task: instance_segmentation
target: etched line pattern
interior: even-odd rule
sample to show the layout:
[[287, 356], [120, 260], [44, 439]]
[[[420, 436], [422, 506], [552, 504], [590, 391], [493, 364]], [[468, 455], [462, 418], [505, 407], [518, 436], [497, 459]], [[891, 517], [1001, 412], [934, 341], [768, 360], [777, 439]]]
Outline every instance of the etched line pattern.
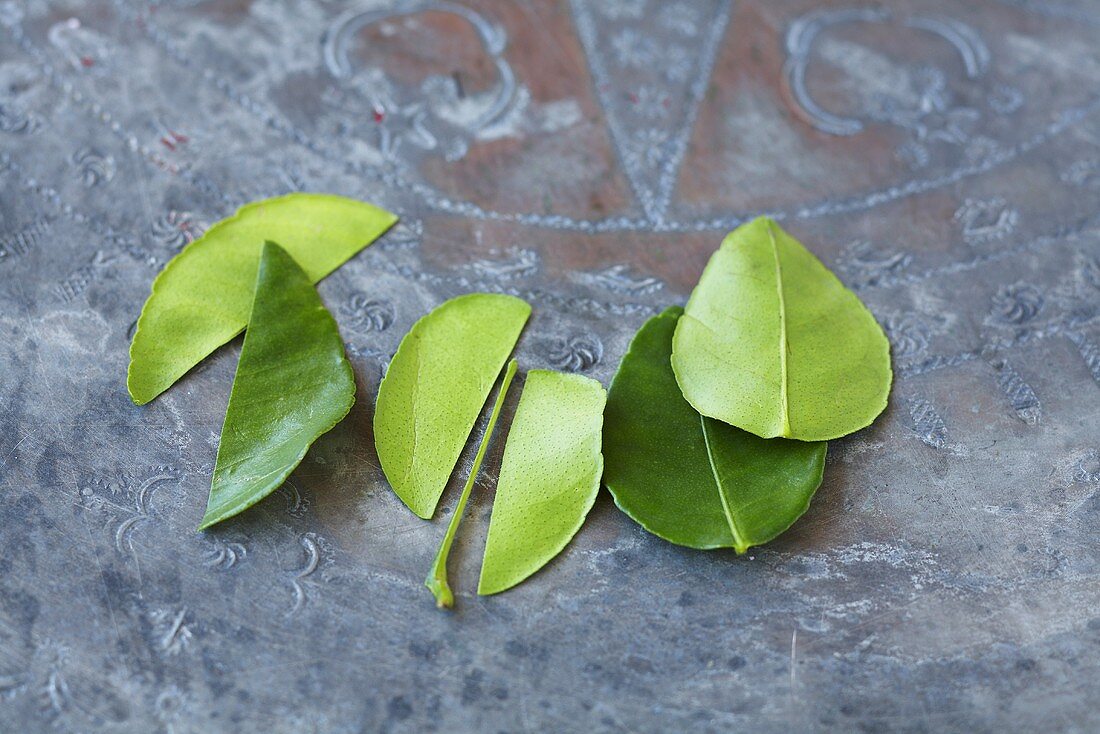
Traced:
[[937, 449], [943, 449], [947, 446], [948, 434], [946, 424], [931, 402], [926, 398], [915, 396], [907, 399], [908, 408], [912, 423], [912, 428], [920, 440], [927, 445]]
[[1011, 407], [1017, 416], [1027, 425], [1035, 425], [1040, 422], [1042, 414], [1040, 402], [1034, 391], [1006, 359], [998, 358], [991, 361], [991, 365], [996, 373], [998, 385], [1007, 398]]
[[[521, 97], [530, 95], [517, 84], [516, 76], [504, 53], [508, 40], [504, 30], [474, 10], [455, 3], [422, 0], [392, 8], [353, 8], [338, 16], [322, 34], [322, 49], [325, 65], [335, 79], [348, 83], [355, 75], [349, 49], [355, 35], [369, 26], [425, 12], [439, 12], [454, 15], [468, 22], [477, 35], [483, 51], [497, 70], [494, 87], [484, 92], [467, 93], [457, 72], [450, 78], [438, 77], [414, 92], [419, 98], [409, 103], [399, 102], [399, 86], [380, 69], [373, 67], [367, 84], [346, 83], [346, 90], [336, 94], [338, 103], [344, 102], [352, 116], [371, 117], [379, 148], [385, 157], [401, 164], [398, 156], [403, 145], [440, 153], [450, 162], [465, 156], [472, 141], [514, 112]], [[353, 118], [347, 124], [356, 126]]]
[[211, 543], [212, 547], [204, 559], [203, 564], [209, 568], [220, 570], [229, 570], [247, 557], [247, 547], [239, 542], [228, 542], [218, 538], [214, 538]]
[[583, 372], [589, 370], [600, 362], [603, 356], [603, 344], [595, 334], [584, 334], [567, 337], [557, 337], [549, 341], [547, 353], [547, 358], [550, 364], [556, 369], [569, 372]]
[[1100, 346], [1086, 337], [1085, 335], [1079, 332], [1069, 332], [1065, 335], [1077, 348], [1085, 365], [1096, 383], [1100, 387]]
[[135, 478], [125, 475], [108, 479], [96, 478], [83, 484], [79, 490], [79, 499], [84, 506], [104, 511], [118, 520], [113, 534], [116, 551], [122, 555], [133, 554], [132, 534], [138, 525], [152, 517], [150, 503], [153, 493], [166, 482], [177, 481], [181, 476], [180, 472], [168, 465], [151, 469]]
[[293, 614], [299, 611], [308, 600], [307, 589], [316, 585], [317, 581], [317, 576], [324, 577], [324, 569], [333, 563], [333, 549], [326, 539], [314, 532], [308, 532], [299, 537], [299, 542], [305, 553], [305, 561], [301, 568], [295, 572], [290, 581], [293, 597], [293, 605], [287, 614]]
[[310, 506], [310, 500], [304, 497], [292, 480], [288, 479], [277, 491], [286, 499], [286, 508], [287, 514], [294, 518], [299, 519], [304, 517], [308, 514]]
[[96, 278], [98, 273], [108, 268], [115, 260], [114, 256], [101, 250], [96, 252], [90, 260], [73, 271], [58, 284], [54, 288], [55, 295], [62, 303], [70, 303], [83, 293]]
[[347, 322], [354, 330], [362, 332], [383, 332], [391, 326], [396, 316], [396, 310], [392, 302], [386, 299], [372, 298], [362, 291], [356, 291], [351, 293], [340, 309], [340, 313], [346, 317]]
[[155, 218], [150, 225], [150, 234], [157, 245], [167, 249], [174, 254], [191, 242], [200, 237], [206, 228], [205, 224], [196, 220], [195, 215], [185, 211], [170, 210]]
[[954, 215], [954, 221], [962, 225], [963, 240], [971, 244], [981, 244], [1001, 240], [1010, 234], [1015, 228], [1019, 219], [1018, 209], [1010, 206], [1001, 196], [985, 200], [967, 199]]
[[150, 615], [157, 647], [159, 651], [171, 656], [178, 655], [187, 649], [194, 634], [186, 621], [188, 610], [186, 605], [178, 608], [167, 608], [154, 610]]
[[890, 342], [895, 360], [902, 361], [912, 361], [925, 356], [928, 350], [933, 329], [928, 318], [918, 314], [910, 313], [890, 313], [882, 321], [882, 326]]
[[529, 249], [513, 248], [503, 253], [490, 253], [496, 257], [478, 259], [469, 264], [469, 268], [482, 277], [493, 278], [499, 280], [508, 280], [526, 277], [536, 274], [540, 266], [540, 259], [538, 253]]
[[31, 134], [37, 131], [41, 126], [41, 120], [36, 116], [21, 109], [14, 103], [0, 101], [0, 132], [20, 134]]
[[849, 286], [856, 289], [875, 286], [891, 278], [901, 277], [912, 262], [912, 256], [905, 252], [880, 248], [865, 240], [855, 240], [844, 247], [839, 256], [837, 266], [839, 271], [846, 276]]
[[916, 360], [900, 361], [895, 365], [895, 373], [898, 378], [905, 379], [922, 375], [945, 369], [956, 367], [980, 359], [979, 350], [970, 350], [950, 355], [938, 355]]
[[84, 147], [77, 150], [72, 157], [72, 161], [77, 178], [82, 182], [85, 187], [90, 188], [109, 182], [113, 179], [116, 171], [116, 165], [113, 157], [104, 154], [90, 147]]
[[126, 130], [110, 111], [100, 102], [92, 99], [52, 64], [50, 56], [29, 38], [17, 20], [5, 26], [19, 48], [32, 58], [51, 86], [59, 90], [80, 109], [104, 126], [130, 150], [136, 151], [159, 169], [175, 174], [194, 186], [215, 196], [232, 209], [244, 202], [237, 202], [224, 193], [211, 181], [166, 159], [150, 146], [144, 143], [134, 134]]
[[1100, 189], [1100, 159], [1093, 158], [1075, 160], [1060, 175], [1060, 179], [1066, 183], [1083, 188]]
[[1073, 463], [1071, 470], [1071, 480], [1076, 483], [1100, 483], [1100, 452], [1095, 449], [1089, 449]]
[[[604, 9], [601, 2], [574, 0], [572, 7], [577, 30], [584, 47], [595, 89], [604, 111], [606, 122], [624, 170], [648, 221], [655, 223], [664, 221], [676, 180], [730, 18], [732, 3], [726, 0], [706, 9], [710, 12], [698, 13], [688, 7], [666, 6], [660, 13], [641, 4], [629, 27], [623, 27], [622, 18], [612, 16], [610, 24], [596, 20]], [[702, 43], [696, 38], [701, 32], [699, 14], [707, 17]], [[676, 29], [678, 35], [661, 37], [660, 27]], [[608, 68], [613, 64], [626, 72], [613, 75]]]
[[42, 237], [49, 233], [51, 225], [47, 219], [39, 218], [20, 230], [0, 236], [0, 262], [7, 258], [21, 257], [26, 255], [39, 246]]
[[663, 310], [661, 306], [635, 302], [606, 302], [591, 298], [565, 295], [540, 288], [525, 289], [501, 284], [494, 281], [470, 278], [462, 275], [440, 275], [416, 267], [380, 260], [376, 265], [376, 269], [408, 280], [451, 289], [508, 294], [556, 308], [589, 313], [617, 315], [653, 314]]
[[596, 286], [615, 293], [634, 296], [653, 293], [664, 288], [664, 283], [656, 276], [634, 275], [632, 268], [629, 264], [616, 264], [600, 270], [589, 272], [576, 273], [572, 276], [577, 282]]
[[1038, 287], [1033, 284], [1025, 282], [1019, 282], [1003, 287], [994, 295], [989, 320], [994, 323], [998, 323], [1019, 326], [1032, 322], [1038, 317], [1045, 304], [1045, 299]]
[[[323, 145], [237, 89], [231, 81], [209, 68], [199, 68], [170, 35], [157, 27], [148, 16], [137, 13], [121, 0], [115, 0], [121, 16], [144, 27], [147, 38], [173, 61], [196, 72], [204, 82], [211, 84], [229, 99], [274, 131], [331, 163], [340, 165], [349, 174], [362, 176], [416, 196], [427, 206], [437, 211], [473, 219], [509, 222], [546, 228], [593, 233], [640, 231], [690, 232], [732, 229], [762, 213], [767, 213], [777, 219], [810, 219], [868, 210], [881, 205], [938, 189], [987, 172], [1031, 151], [1100, 110], [1100, 93], [1083, 104], [1069, 107], [1053, 114], [1050, 124], [1015, 144], [1007, 144], [979, 161], [967, 162], [941, 175], [912, 180], [841, 200], [829, 199], [780, 211], [750, 212], [683, 221], [667, 218], [617, 216], [604, 219], [584, 220], [565, 216], [499, 212], [448, 198], [429, 186], [410, 181], [395, 173], [352, 160]], [[578, 34], [584, 35], [582, 16], [578, 15]], [[20, 30], [16, 37], [29, 44]]]
[[87, 227], [107, 242], [121, 245], [125, 249], [132, 250], [131, 240], [110, 226], [102, 216], [89, 214], [78, 209], [63, 199], [57, 189], [41, 182], [29, 175], [21, 165], [10, 158], [10, 153], [4, 152], [0, 154], [0, 171], [8, 170], [18, 178], [17, 183], [21, 189], [32, 193], [40, 198], [54, 211], [77, 224]]

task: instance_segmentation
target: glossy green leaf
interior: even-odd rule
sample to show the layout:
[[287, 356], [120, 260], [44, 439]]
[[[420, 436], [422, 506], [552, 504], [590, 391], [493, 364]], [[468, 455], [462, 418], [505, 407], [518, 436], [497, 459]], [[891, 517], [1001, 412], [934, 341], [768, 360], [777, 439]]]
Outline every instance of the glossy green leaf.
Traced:
[[530, 306], [522, 300], [508, 295], [470, 294], [447, 301], [419, 320], [403, 339], [380, 385], [374, 421], [376, 448], [383, 471], [397, 495], [420, 517], [430, 519], [492, 386], [513, 349], [530, 314]]
[[867, 426], [885, 408], [892, 378], [888, 340], [870, 312], [815, 256], [768, 218], [759, 218], [729, 234], [709, 262], [689, 300], [674, 336], [672, 362], [678, 383], [686, 399], [700, 413], [766, 438], [779, 436], [809, 441], [840, 437]]
[[396, 216], [372, 205], [333, 195], [298, 193], [245, 205], [233, 216], [218, 223], [172, 258], [154, 281], [152, 291], [141, 312], [131, 346], [127, 385], [134, 403], [143, 404], [153, 399], [209, 354], [243, 330], [248, 320], [261, 247], [266, 239], [279, 242], [307, 274], [311, 282], [317, 282], [385, 232], [396, 220]]
[[583, 376], [532, 369], [527, 378], [506, 443], [490, 523], [479, 584], [478, 593], [485, 595], [501, 592], [523, 581], [556, 556], [579, 530], [598, 493], [603, 464], [601, 453], [601, 432], [606, 394], [601, 384]]
[[512, 359], [509, 363], [504, 375], [486, 428], [465, 484], [432, 567], [424, 583], [435, 598], [439, 608], [451, 608], [454, 604], [454, 597], [448, 581], [447, 562], [452, 545], [473, 487], [475, 483], [502, 407], [518, 365], [516, 360]]
[[304, 457], [313, 441], [336, 425], [348, 413], [354, 401], [356, 383], [334, 320], [322, 303], [308, 274], [278, 245], [267, 241], [262, 247], [247, 330], [236, 371], [221, 436], [208, 504], [200, 530], [245, 510], [278, 488]]
[[605, 459], [604, 481], [622, 510], [647, 530], [674, 543], [700, 549], [734, 547], [739, 553], [777, 537], [805, 512], [822, 479], [827, 443], [763, 438], [701, 415], [683, 398], [670, 363], [674, 331], [683, 309], [672, 308], [649, 320], [635, 336], [610, 387], [605, 417], [603, 450]]

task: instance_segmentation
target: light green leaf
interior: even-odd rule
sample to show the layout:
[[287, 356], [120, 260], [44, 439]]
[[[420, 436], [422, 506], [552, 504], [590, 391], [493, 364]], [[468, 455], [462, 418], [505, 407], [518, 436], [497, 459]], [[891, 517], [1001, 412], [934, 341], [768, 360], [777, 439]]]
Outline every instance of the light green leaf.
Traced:
[[250, 315], [222, 431], [207, 509], [200, 526], [201, 530], [245, 510], [278, 488], [304, 457], [312, 442], [342, 420], [354, 403], [355, 383], [335, 321], [322, 303], [307, 273], [280, 246], [268, 241], [262, 246]]
[[152, 291], [141, 312], [131, 346], [127, 385], [133, 401], [140, 405], [152, 400], [209, 354], [242, 331], [248, 319], [261, 246], [268, 239], [279, 242], [301, 266], [312, 282], [317, 282], [385, 232], [397, 220], [396, 216], [372, 205], [334, 195], [297, 193], [245, 205], [232, 217], [217, 223], [168, 262], [153, 284]]
[[506, 370], [486, 428], [465, 484], [432, 567], [424, 583], [436, 599], [439, 608], [451, 608], [454, 604], [454, 597], [448, 581], [447, 570], [447, 562], [451, 548], [468, 500], [477, 477], [507, 393], [517, 369], [517, 361], [513, 358], [509, 363]]
[[492, 513], [478, 589], [480, 595], [496, 594], [520, 583], [555, 557], [578, 531], [597, 497], [602, 470], [601, 433], [606, 392], [597, 381], [581, 376], [534, 369], [529, 372], [506, 443]]
[[733, 546], [740, 554], [779, 535], [804, 513], [822, 479], [827, 443], [781, 439], [764, 439], [724, 423], [700, 415], [683, 398], [670, 363], [674, 329], [683, 309], [673, 307], [648, 321], [635, 336], [610, 387], [605, 415], [603, 450], [605, 458], [604, 480], [619, 507], [645, 529], [673, 543], [703, 549]]
[[403, 339], [380, 385], [374, 421], [376, 448], [383, 471], [397, 495], [419, 516], [430, 519], [478, 416], [497, 377], [517, 341], [531, 310], [527, 302], [509, 295], [471, 294], [450, 299], [419, 320]]
[[867, 426], [885, 408], [892, 378], [888, 340], [870, 312], [817, 258], [768, 218], [759, 218], [729, 234], [708, 263], [675, 330], [672, 363], [682, 394], [698, 412], [766, 438], [779, 436], [809, 441], [840, 437]]

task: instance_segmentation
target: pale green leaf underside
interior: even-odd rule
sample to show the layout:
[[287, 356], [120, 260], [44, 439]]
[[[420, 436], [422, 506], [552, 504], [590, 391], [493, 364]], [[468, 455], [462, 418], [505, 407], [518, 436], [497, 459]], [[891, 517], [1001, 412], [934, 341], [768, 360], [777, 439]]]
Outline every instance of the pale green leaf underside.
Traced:
[[200, 530], [247, 509], [279, 487], [300, 462], [315, 439], [335, 426], [349, 411], [354, 402], [355, 382], [336, 323], [321, 301], [310, 278], [285, 250], [270, 241], [262, 246], [255, 287], [255, 296], [223, 426], [208, 504]]
[[530, 314], [530, 305], [516, 297], [492, 294], [471, 294], [451, 299], [420, 319], [403, 339], [380, 385], [374, 421], [376, 448], [383, 471], [398, 497], [419, 517], [430, 519], [476, 420], [500, 371], [513, 349]]
[[131, 346], [127, 385], [133, 401], [139, 405], [152, 400], [208, 355], [242, 331], [248, 321], [261, 246], [265, 240], [278, 241], [315, 283], [384, 233], [396, 220], [396, 216], [373, 205], [334, 195], [297, 193], [244, 205], [234, 216], [217, 223], [168, 262], [153, 284], [152, 291], [140, 314]]
[[711, 258], [689, 300], [674, 336], [672, 362], [678, 383], [686, 399], [700, 413], [766, 438], [779, 436], [809, 441], [840, 437], [867, 426], [885, 408], [892, 378], [888, 340], [870, 312], [815, 256], [768, 218], [758, 218], [729, 234]]
[[731, 547], [741, 552], [775, 538], [803, 514], [822, 479], [827, 443], [763, 438], [699, 414], [683, 398], [670, 365], [673, 333], [683, 309], [673, 307], [646, 322], [632, 341], [609, 390], [603, 433], [604, 479], [618, 506], [645, 529], [671, 542], [699, 549]]
[[501, 592], [521, 582], [554, 558], [578, 531], [597, 496], [602, 469], [601, 442], [605, 391], [598, 382], [581, 376], [534, 369], [529, 373], [508, 435], [494, 501], [479, 584], [478, 593], [485, 595]]

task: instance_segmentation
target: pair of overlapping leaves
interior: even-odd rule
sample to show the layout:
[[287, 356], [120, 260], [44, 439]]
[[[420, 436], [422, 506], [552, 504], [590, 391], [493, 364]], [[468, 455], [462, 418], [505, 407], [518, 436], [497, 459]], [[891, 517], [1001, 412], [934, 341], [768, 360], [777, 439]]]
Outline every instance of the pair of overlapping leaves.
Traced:
[[336, 324], [312, 285], [380, 236], [397, 220], [394, 215], [371, 205], [337, 196], [317, 194], [294, 194], [250, 204], [216, 225], [174, 257], [157, 277], [138, 321], [131, 348], [127, 384], [132, 399], [139, 405], [152, 400], [208, 355], [247, 327], [226, 413], [202, 529], [245, 510], [279, 487], [304, 457], [312, 442], [343, 419], [355, 401], [355, 383]]
[[889, 347], [885, 335], [865, 306], [815, 256], [768, 218], [760, 218], [733, 231], [711, 258], [685, 308], [671, 308], [647, 322], [633, 339], [609, 390], [604, 429], [605, 481], [620, 508], [646, 529], [672, 542], [697, 548], [733, 547], [739, 553], [775, 538], [804, 513], [823, 476], [827, 441], [867, 427], [885, 407], [891, 382]]
[[[380, 386], [374, 421], [376, 447], [381, 465], [396, 494], [418, 516], [430, 520], [499, 374], [512, 352], [532, 309], [525, 301], [508, 295], [471, 294], [451, 299], [420, 319], [403, 339]], [[602, 470], [601, 435], [605, 391], [598, 382], [581, 376], [534, 369], [528, 375], [508, 434], [494, 500], [478, 589], [479, 594], [493, 594], [517, 585], [556, 556], [580, 528], [598, 493]], [[516, 368], [515, 359], [506, 368], [487, 426], [434, 565], [426, 582], [441, 606], [451, 606], [454, 600], [446, 576], [447, 556]]]

